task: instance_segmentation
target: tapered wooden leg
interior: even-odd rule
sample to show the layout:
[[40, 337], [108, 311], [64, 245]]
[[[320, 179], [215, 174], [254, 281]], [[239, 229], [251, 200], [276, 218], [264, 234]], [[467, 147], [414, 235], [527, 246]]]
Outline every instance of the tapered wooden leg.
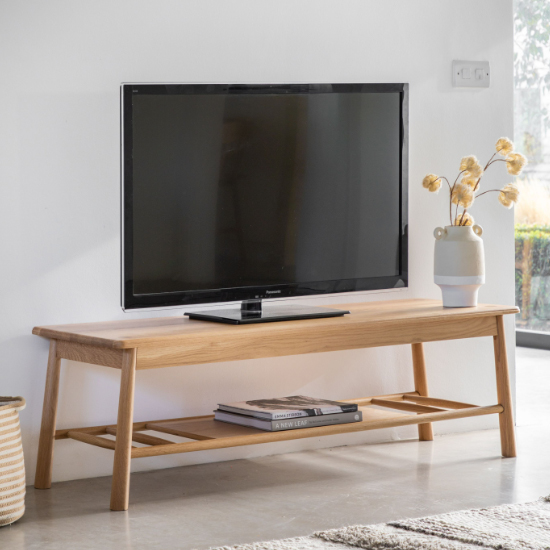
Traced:
[[[412, 352], [413, 366], [415, 390], [422, 396], [428, 397], [429, 395], [426, 371], [424, 351], [422, 343], [412, 344]], [[424, 441], [432, 441], [433, 439], [432, 423], [418, 424], [419, 440]]]
[[115, 449], [110, 509], [116, 511], [123, 511], [128, 509], [129, 501], [130, 471], [132, 440], [134, 395], [137, 349], [128, 349], [123, 352], [121, 380]]
[[496, 372], [496, 380], [498, 400], [499, 404], [503, 406], [504, 410], [499, 415], [502, 456], [506, 457], [516, 457], [516, 452], [515, 435], [513, 415], [512, 399], [510, 386], [507, 355], [504, 328], [503, 316], [497, 316], [497, 335], [493, 337], [494, 341], [494, 348]]
[[57, 409], [59, 388], [60, 370], [60, 360], [57, 356], [56, 340], [51, 339], [50, 344], [44, 398], [37, 461], [35, 481], [35, 488], [40, 489], [48, 489], [51, 487], [52, 475], [52, 468]]

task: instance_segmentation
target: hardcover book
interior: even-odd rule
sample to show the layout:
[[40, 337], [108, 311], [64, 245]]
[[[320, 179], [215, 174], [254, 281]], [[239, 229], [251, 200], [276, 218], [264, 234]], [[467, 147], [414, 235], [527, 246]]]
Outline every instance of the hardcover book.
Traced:
[[255, 400], [226, 404], [218, 404], [219, 410], [249, 416], [266, 420], [276, 420], [292, 418], [327, 415], [342, 413], [355, 412], [358, 410], [358, 405], [354, 404], [314, 398], [305, 396], [290, 396], [288, 397]]
[[268, 420], [237, 414], [230, 413], [223, 411], [215, 410], [215, 420], [246, 426], [266, 431], [279, 431], [323, 426], [359, 422], [362, 420], [362, 411], [324, 415], [310, 416], [299, 418], [294, 418], [275, 420]]

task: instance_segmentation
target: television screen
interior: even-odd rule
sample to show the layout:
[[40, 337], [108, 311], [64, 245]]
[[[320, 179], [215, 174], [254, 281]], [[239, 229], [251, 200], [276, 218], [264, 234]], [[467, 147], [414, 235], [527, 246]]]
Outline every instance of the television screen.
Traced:
[[315, 85], [257, 86], [221, 85], [127, 85], [123, 85], [124, 308], [160, 306], [373, 289], [406, 285], [406, 206], [404, 189], [405, 85]]

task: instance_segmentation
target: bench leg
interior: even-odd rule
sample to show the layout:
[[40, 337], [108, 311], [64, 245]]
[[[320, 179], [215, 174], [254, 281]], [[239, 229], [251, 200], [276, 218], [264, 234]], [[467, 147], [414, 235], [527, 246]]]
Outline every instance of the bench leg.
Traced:
[[46, 379], [39, 443], [37, 461], [35, 480], [35, 488], [40, 489], [48, 489], [51, 487], [52, 475], [52, 468], [56, 422], [59, 387], [60, 371], [60, 365], [61, 361], [57, 356], [56, 340], [51, 339], [50, 343]]
[[[424, 351], [422, 343], [412, 344], [412, 354], [415, 390], [422, 396], [428, 397], [429, 395], [426, 371]], [[418, 424], [419, 440], [424, 441], [433, 441], [433, 434], [432, 423]]]
[[132, 440], [134, 395], [137, 349], [127, 349], [123, 354], [120, 393], [116, 437], [111, 495], [110, 508], [115, 511], [124, 511], [128, 509], [129, 501], [130, 471]]
[[503, 316], [496, 316], [498, 334], [493, 337], [494, 343], [494, 348], [496, 372], [496, 380], [498, 400], [499, 404], [503, 406], [504, 410], [499, 415], [502, 456], [506, 457], [516, 457], [516, 452], [515, 435], [513, 415], [512, 399], [510, 386], [507, 355], [504, 328]]

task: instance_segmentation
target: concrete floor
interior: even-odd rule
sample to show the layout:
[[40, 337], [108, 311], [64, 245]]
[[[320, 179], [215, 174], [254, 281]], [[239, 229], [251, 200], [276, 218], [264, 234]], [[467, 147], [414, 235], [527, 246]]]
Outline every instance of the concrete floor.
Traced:
[[309, 534], [313, 531], [358, 523], [367, 524], [470, 508], [533, 500], [550, 492], [550, 460], [545, 445], [550, 435], [550, 406], [547, 401], [550, 378], [550, 351], [519, 348], [517, 376], [518, 400], [518, 459], [501, 459], [498, 430], [438, 437], [435, 444], [411, 440], [364, 446], [346, 447], [132, 474], [131, 511], [115, 513], [107, 511], [110, 489], [110, 477], [58, 483], [49, 491], [28, 490], [26, 516], [13, 526], [0, 529], [0, 548], [8, 550], [163, 549], [196, 549]]

